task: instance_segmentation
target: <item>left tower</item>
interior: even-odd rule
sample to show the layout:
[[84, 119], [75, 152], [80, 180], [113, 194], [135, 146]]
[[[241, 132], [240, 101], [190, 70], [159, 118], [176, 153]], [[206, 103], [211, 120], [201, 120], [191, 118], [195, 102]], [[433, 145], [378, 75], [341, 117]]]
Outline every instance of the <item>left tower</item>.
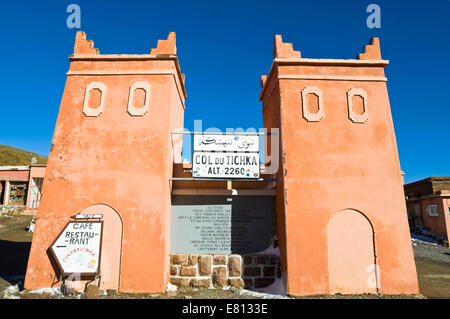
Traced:
[[25, 289], [33, 289], [58, 285], [59, 280], [46, 251], [72, 216], [79, 213], [104, 214], [104, 230], [101, 267], [106, 272], [102, 289], [116, 289], [123, 292], [160, 292], [165, 290], [169, 278], [170, 228], [170, 180], [172, 173], [174, 156], [181, 157], [181, 147], [172, 147], [171, 132], [183, 126], [186, 92], [176, 53], [175, 33], [170, 32], [167, 40], [158, 40], [157, 47], [142, 55], [101, 55], [83, 32], [77, 32], [76, 39], [54, 133], [43, 188], [43, 195], [38, 214], [25, 280]]

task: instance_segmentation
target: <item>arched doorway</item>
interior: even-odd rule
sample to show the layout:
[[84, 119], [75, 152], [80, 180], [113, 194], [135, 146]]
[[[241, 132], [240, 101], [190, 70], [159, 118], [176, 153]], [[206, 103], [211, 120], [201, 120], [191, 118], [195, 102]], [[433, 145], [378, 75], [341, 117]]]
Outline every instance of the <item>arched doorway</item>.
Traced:
[[101, 248], [100, 272], [101, 276], [100, 284], [100, 288], [105, 291], [108, 289], [119, 290], [120, 282], [120, 271], [122, 247], [122, 234], [123, 228], [122, 221], [118, 212], [108, 205], [100, 204], [95, 204], [90, 206], [81, 212], [81, 214], [103, 214], [103, 232]]
[[376, 293], [379, 282], [376, 265], [376, 259], [374, 243], [374, 232], [370, 221], [361, 213], [355, 210], [347, 209], [338, 212], [330, 218], [327, 230], [328, 244], [329, 287], [332, 294], [338, 293], [345, 294]]

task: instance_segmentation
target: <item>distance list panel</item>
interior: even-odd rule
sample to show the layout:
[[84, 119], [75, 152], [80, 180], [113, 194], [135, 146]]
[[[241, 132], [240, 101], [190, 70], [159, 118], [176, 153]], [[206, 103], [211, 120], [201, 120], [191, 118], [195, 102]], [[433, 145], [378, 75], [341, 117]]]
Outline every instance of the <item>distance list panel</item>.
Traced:
[[[202, 203], [194, 204], [200, 200], [192, 196], [173, 196], [178, 199], [173, 200], [176, 204], [172, 206], [171, 233], [171, 253], [208, 254], [257, 253], [266, 249], [270, 246], [273, 236], [272, 232], [273, 228], [273, 202], [269, 196], [269, 204], [266, 197], [260, 197], [259, 201], [250, 197], [241, 198], [235, 197], [225, 200], [219, 196], [201, 196]], [[190, 202], [194, 205], [185, 205]]]

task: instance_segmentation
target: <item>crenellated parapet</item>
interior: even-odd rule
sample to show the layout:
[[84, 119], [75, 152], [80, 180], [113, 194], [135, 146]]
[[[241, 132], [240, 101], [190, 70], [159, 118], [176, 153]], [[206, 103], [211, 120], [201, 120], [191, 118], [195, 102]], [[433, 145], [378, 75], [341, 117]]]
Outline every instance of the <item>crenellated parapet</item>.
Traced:
[[87, 41], [85, 32], [79, 30], [76, 34], [74, 49], [73, 55], [74, 54], [100, 54], [99, 49], [98, 49], [94, 47], [94, 43], [92, 40], [88, 40]]
[[168, 36], [167, 40], [158, 40], [157, 43], [157, 47], [150, 50], [150, 54], [156, 55], [159, 54], [165, 54], [176, 55], [176, 36], [175, 32], [170, 32]]
[[375, 37], [373, 37], [370, 41], [369, 45], [364, 46], [364, 50], [363, 48], [364, 53], [359, 53], [357, 57], [357, 59], [362, 60], [382, 60], [381, 56], [380, 43], [379, 38]]
[[302, 57], [300, 51], [297, 51], [293, 50], [293, 44], [291, 43], [284, 43], [281, 35], [275, 35], [274, 38], [274, 44], [273, 55], [274, 59], [277, 58], [298, 58]]

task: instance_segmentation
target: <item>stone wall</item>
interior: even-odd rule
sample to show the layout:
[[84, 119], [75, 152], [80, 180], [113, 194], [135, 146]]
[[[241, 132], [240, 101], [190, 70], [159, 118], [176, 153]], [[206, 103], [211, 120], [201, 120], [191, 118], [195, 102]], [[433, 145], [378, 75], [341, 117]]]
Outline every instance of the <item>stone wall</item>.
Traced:
[[266, 287], [272, 284], [276, 278], [281, 278], [281, 272], [280, 257], [273, 255], [244, 255], [243, 258], [243, 277], [245, 284], [245, 288], [261, 288]]
[[276, 278], [281, 276], [280, 267], [280, 257], [272, 255], [239, 255], [235, 254], [229, 255], [205, 255], [175, 254], [170, 256], [170, 266], [171, 284], [184, 287], [218, 288], [228, 286], [246, 288], [260, 288], [268, 286], [274, 282]]

